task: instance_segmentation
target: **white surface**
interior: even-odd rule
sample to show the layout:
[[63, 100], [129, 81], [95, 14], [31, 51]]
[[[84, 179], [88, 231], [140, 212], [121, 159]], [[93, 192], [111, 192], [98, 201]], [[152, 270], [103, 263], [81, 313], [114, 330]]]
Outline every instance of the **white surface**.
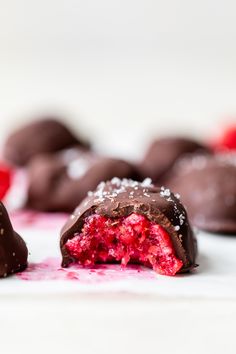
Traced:
[[1, 352], [5, 354], [24, 353], [28, 354], [55, 353], [76, 353], [91, 354], [98, 353], [109, 354], [132, 353], [136, 354], [151, 353], [177, 354], [190, 353], [195, 354], [204, 353], [220, 353], [235, 354], [234, 340], [235, 332], [236, 305], [234, 301], [204, 300], [170, 300], [152, 297], [140, 298], [123, 294], [118, 296], [71, 296], [23, 297], [19, 296], [16, 301], [15, 297], [1, 297], [0, 307], [1, 315]]
[[28, 354], [55, 353], [111, 354], [132, 353], [136, 354], [151, 353], [178, 354], [189, 353], [193, 354], [206, 353], [220, 353], [235, 354], [235, 347], [234, 343], [235, 331], [236, 305], [234, 301], [204, 300], [170, 300], [152, 297], [140, 298], [123, 294], [118, 296], [72, 296], [22, 297], [18, 297], [16, 302], [15, 297], [1, 297], [0, 307], [1, 315], [1, 352], [5, 354], [24, 353]]
[[[221, 353], [227, 346], [227, 354], [235, 353], [234, 340], [234, 333], [236, 322], [236, 263], [235, 259], [236, 239], [232, 237], [202, 234], [198, 234], [200, 255], [198, 260], [200, 265], [195, 274], [182, 276], [178, 278], [158, 276], [153, 281], [138, 281], [131, 277], [127, 280], [86, 285], [76, 281], [52, 281], [42, 282], [21, 281], [14, 276], [1, 281], [0, 307], [1, 319], [0, 325], [1, 341], [1, 353], [7, 354], [24, 353], [76, 353], [81, 351], [86, 354], [101, 353], [142, 353], [146, 352], [175, 353], [213, 353]], [[37, 262], [48, 257], [59, 255], [58, 242], [58, 233], [62, 222], [60, 218], [45, 222], [38, 221], [26, 228], [18, 217], [12, 221], [27, 241], [31, 255], [29, 262]]]

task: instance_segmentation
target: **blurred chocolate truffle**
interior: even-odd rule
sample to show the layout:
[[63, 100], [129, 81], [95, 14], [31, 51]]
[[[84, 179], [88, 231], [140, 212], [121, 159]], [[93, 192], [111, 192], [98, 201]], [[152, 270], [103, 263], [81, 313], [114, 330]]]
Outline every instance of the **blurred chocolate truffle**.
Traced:
[[112, 179], [112, 177], [129, 178], [136, 176], [136, 171], [133, 165], [125, 161], [118, 159], [99, 156], [91, 152], [86, 151], [78, 149], [69, 149], [57, 154], [51, 155], [42, 155], [32, 159], [28, 167], [28, 175], [29, 181], [27, 207], [33, 209], [44, 211], [56, 211], [71, 212], [81, 201], [87, 194], [87, 192], [94, 189], [100, 181]]
[[221, 233], [236, 234], [236, 154], [221, 154], [213, 156], [200, 155], [183, 159], [177, 162], [175, 166], [173, 175], [166, 182], [166, 186], [179, 193], [183, 202], [187, 208], [189, 216], [193, 224], [199, 228], [210, 232]]
[[198, 142], [191, 139], [179, 137], [168, 137], [155, 140], [149, 147], [142, 161], [139, 166], [140, 171], [142, 178], [150, 177], [154, 183], [160, 183], [164, 180], [166, 176], [170, 171], [174, 163], [181, 157], [187, 154], [198, 153], [208, 153], [210, 152], [209, 148], [205, 146]]
[[4, 148], [3, 155], [5, 159], [15, 165], [26, 165], [32, 157], [42, 153], [52, 153], [75, 145], [88, 146], [82, 141], [62, 123], [58, 120], [54, 118], [43, 118], [25, 125], [14, 132], [7, 138]]
[[10, 274], [23, 270], [27, 267], [27, 263], [28, 251], [25, 243], [23, 239], [14, 231], [12, 226], [7, 212], [3, 204], [0, 201], [0, 277], [5, 277]]

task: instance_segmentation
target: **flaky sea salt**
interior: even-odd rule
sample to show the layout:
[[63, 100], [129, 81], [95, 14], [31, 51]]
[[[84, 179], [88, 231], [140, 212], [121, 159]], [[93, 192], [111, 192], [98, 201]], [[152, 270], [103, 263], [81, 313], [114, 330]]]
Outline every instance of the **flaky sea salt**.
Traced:
[[181, 214], [179, 215], [180, 225], [183, 225], [184, 224], [185, 216], [186, 215]]
[[141, 184], [142, 187], [148, 187], [152, 186], [152, 182], [151, 178], [145, 178]]
[[167, 188], [166, 190], [164, 187], [161, 187], [160, 196], [163, 197], [170, 197], [171, 195], [170, 189]]

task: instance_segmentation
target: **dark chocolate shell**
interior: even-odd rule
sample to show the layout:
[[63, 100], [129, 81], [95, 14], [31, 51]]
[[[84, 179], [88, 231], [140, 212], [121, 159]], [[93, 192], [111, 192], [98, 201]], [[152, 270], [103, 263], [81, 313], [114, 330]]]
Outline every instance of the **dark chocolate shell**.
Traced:
[[5, 277], [10, 274], [20, 271], [24, 270], [27, 266], [27, 262], [28, 252], [26, 245], [23, 239], [14, 231], [7, 212], [3, 204], [0, 201], [0, 277]]
[[98, 156], [90, 152], [87, 152], [80, 149], [72, 149], [56, 155], [44, 155], [34, 158], [28, 166], [28, 176], [29, 180], [27, 204], [28, 208], [44, 211], [53, 211], [72, 212], [76, 207], [86, 196], [89, 190], [94, 190], [99, 183], [104, 180], [110, 180], [113, 176], [132, 178], [135, 174], [135, 168], [131, 163], [118, 159]]
[[62, 266], [67, 267], [73, 260], [68, 253], [65, 246], [66, 242], [82, 229], [86, 217], [92, 214], [96, 214], [113, 218], [127, 216], [133, 213], [142, 214], [151, 221], [161, 225], [167, 231], [171, 238], [172, 243], [177, 256], [184, 263], [181, 272], [188, 271], [195, 267], [195, 260], [197, 251], [196, 242], [185, 210], [179, 199], [167, 189], [157, 187], [151, 184], [150, 180], [147, 179], [141, 183], [131, 180], [114, 178], [106, 183], [102, 182], [94, 192], [90, 192], [88, 195], [75, 210], [63, 228], [61, 232], [60, 246], [63, 259]]
[[215, 156], [204, 156], [200, 155], [192, 158], [186, 158], [179, 161], [174, 168], [173, 175], [166, 181], [166, 185], [181, 194], [181, 199], [187, 208], [191, 222], [197, 227], [210, 232], [221, 233], [236, 234], [236, 154], [220, 154]]
[[3, 153], [5, 159], [15, 165], [26, 165], [32, 157], [42, 153], [51, 153], [73, 146], [78, 145], [85, 146], [86, 144], [82, 141], [63, 124], [59, 120], [52, 118], [43, 118], [23, 126], [11, 134], [6, 141]]
[[142, 161], [139, 166], [141, 174], [143, 178], [150, 177], [154, 182], [163, 183], [167, 174], [169, 173], [172, 168], [173, 164], [180, 158], [187, 154], [200, 153], [210, 153], [210, 149], [197, 141], [186, 138], [178, 137], [168, 137], [166, 138], [161, 138], [154, 141], [149, 147]]

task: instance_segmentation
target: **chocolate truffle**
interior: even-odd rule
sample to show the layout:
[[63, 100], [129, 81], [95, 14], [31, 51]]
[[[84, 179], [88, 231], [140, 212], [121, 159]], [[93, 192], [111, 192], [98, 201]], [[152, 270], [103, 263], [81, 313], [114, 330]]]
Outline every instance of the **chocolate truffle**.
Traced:
[[28, 124], [17, 130], [9, 136], [5, 144], [3, 153], [6, 160], [16, 165], [26, 165], [32, 157], [41, 153], [51, 153], [76, 145], [84, 145], [84, 143], [80, 140], [63, 124], [59, 121], [53, 118], [43, 118]]
[[113, 158], [103, 157], [78, 149], [70, 149], [55, 155], [47, 155], [39, 156], [31, 161], [28, 167], [28, 176], [29, 180], [27, 206], [29, 208], [44, 211], [55, 211], [72, 212], [74, 209], [82, 200], [86, 196], [87, 192], [96, 188], [97, 184], [104, 180], [108, 180], [116, 176], [121, 178], [125, 177], [129, 178], [134, 176], [135, 170], [131, 164], [125, 161]]
[[141, 264], [154, 269], [157, 273], [165, 275], [174, 275], [181, 272], [186, 272], [195, 267], [196, 249], [196, 242], [185, 210], [178, 198], [167, 189], [155, 187], [148, 178], [141, 183], [132, 180], [113, 178], [110, 182], [101, 182], [94, 192], [89, 192], [87, 196], [75, 210], [61, 231], [61, 237], [60, 244], [62, 256], [62, 266], [66, 267], [71, 263], [75, 262], [85, 266], [92, 266], [96, 263], [107, 262], [121, 262], [123, 267], [129, 262]]
[[178, 137], [167, 137], [158, 139], [153, 142], [148, 149], [139, 167], [140, 168], [140, 172], [143, 178], [148, 177], [152, 179], [154, 183], [163, 183], [166, 176], [170, 171], [174, 163], [181, 157], [186, 154], [199, 153], [203, 152], [208, 153], [210, 152], [210, 149], [196, 141], [190, 139]]
[[173, 175], [165, 184], [181, 195], [181, 199], [186, 206], [191, 220], [194, 225], [199, 228], [210, 232], [236, 234], [236, 154], [221, 154], [214, 156], [197, 156], [181, 160], [175, 165]]
[[24, 270], [27, 266], [27, 262], [28, 252], [26, 245], [23, 239], [14, 231], [12, 226], [7, 212], [3, 204], [0, 201], [0, 277], [5, 277], [10, 274], [20, 271]]

